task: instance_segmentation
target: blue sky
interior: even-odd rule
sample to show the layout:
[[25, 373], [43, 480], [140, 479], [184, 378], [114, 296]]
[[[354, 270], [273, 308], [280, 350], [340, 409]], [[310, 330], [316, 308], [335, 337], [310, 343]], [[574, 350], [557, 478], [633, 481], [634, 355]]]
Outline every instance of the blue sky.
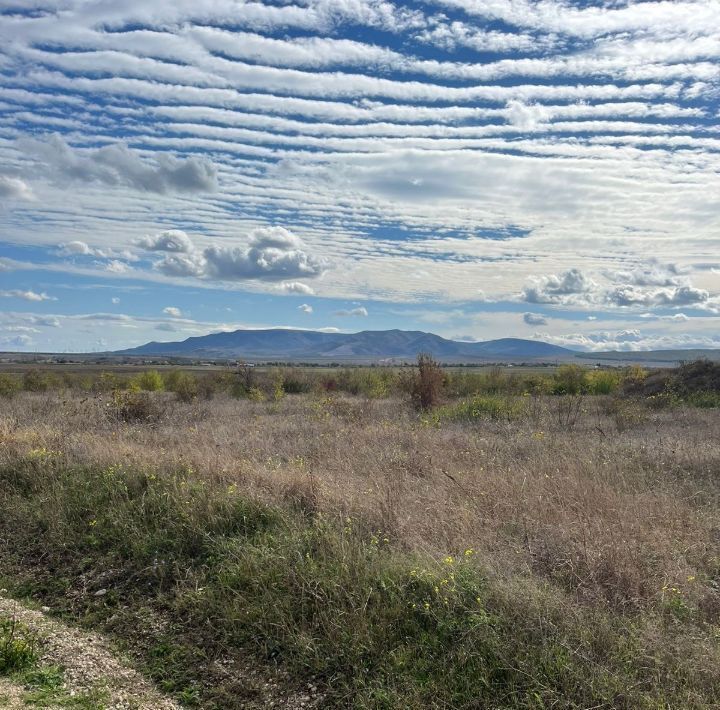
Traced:
[[528, 337], [586, 350], [720, 346], [720, 4], [715, 0], [664, 2], [576, 2], [513, 0], [310, 0], [247, 2], [240, 0], [7, 0], [0, 5], [0, 350], [79, 351], [112, 349], [236, 328], [280, 326], [348, 331], [389, 328], [423, 329], [458, 338]]

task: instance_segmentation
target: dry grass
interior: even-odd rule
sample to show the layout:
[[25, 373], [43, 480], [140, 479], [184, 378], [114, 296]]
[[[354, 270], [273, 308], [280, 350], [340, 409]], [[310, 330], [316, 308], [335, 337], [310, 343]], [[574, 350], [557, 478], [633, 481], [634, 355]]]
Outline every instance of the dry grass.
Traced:
[[564, 400], [548, 397], [534, 422], [426, 423], [399, 401], [300, 396], [266, 404], [227, 398], [185, 404], [167, 399], [162, 420], [150, 424], [123, 424], [106, 415], [110, 399], [25, 393], [6, 403], [0, 421], [0, 455], [8, 461], [21, 452], [60, 457], [69, 464], [106, 466], [120, 463], [163, 471], [183, 467], [237, 486], [243, 493], [266, 502], [294, 502], [297, 506], [338, 516], [358, 516], [389, 535], [403, 548], [441, 554], [473, 547], [498, 574], [534, 573], [548, 576], [582, 597], [602, 599], [623, 606], [642, 606], [663, 598], [665, 585], [679, 586], [693, 598], [704, 593], [698, 580], [717, 574], [716, 546], [719, 533], [720, 411], [695, 409], [646, 411], [638, 424], [619, 426], [612, 410], [607, 416], [599, 398], [586, 398], [579, 421], [571, 432], [559, 425], [555, 410]]
[[123, 423], [110, 414], [112, 396], [83, 397], [53, 393], [23, 393], [5, 403], [0, 418], [0, 467], [29, 456], [97, 469], [119, 464], [159, 474], [181, 470], [238, 490], [245, 497], [333, 520], [353, 519], [400, 550], [438, 558], [471, 550], [490, 576], [511, 586], [545, 581], [567, 599], [569, 616], [575, 608], [595, 609], [631, 620], [637, 616], [642, 644], [637, 651], [651, 676], [663, 653], [687, 658], [719, 693], [717, 636], [720, 622], [720, 438], [720, 410], [652, 409], [628, 400], [618, 405], [598, 396], [583, 399], [571, 429], [558, 408], [566, 405], [564, 398], [538, 398], [525, 417], [510, 423], [495, 421], [454, 422], [417, 415], [399, 399], [369, 400], [344, 396], [298, 395], [271, 402], [255, 402], [220, 396], [211, 401], [180, 402], [156, 392], [164, 416], [150, 423]]

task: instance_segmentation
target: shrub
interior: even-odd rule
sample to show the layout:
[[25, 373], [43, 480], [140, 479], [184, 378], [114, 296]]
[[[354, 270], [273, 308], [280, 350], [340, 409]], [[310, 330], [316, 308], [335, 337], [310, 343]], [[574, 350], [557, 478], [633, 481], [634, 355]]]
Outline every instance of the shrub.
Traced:
[[10, 398], [14, 397], [20, 389], [20, 384], [17, 379], [9, 375], [4, 374], [0, 374], [0, 398]]
[[141, 390], [149, 392], [162, 391], [164, 388], [164, 383], [161, 374], [156, 370], [149, 370], [136, 375], [132, 380], [132, 385]]
[[586, 385], [588, 393], [596, 395], [607, 395], [611, 394], [617, 390], [620, 384], [620, 377], [617, 372], [609, 370], [598, 370], [587, 373], [586, 378]]
[[311, 390], [311, 384], [308, 378], [304, 377], [302, 372], [293, 368], [283, 373], [282, 380], [282, 387], [284, 392], [288, 394], [300, 394], [308, 392]]
[[33, 369], [25, 372], [23, 376], [23, 389], [30, 392], [43, 392], [49, 390], [50, 382], [47, 373]]
[[98, 378], [93, 383], [92, 390], [99, 393], [112, 392], [113, 390], [120, 389], [122, 384], [120, 377], [116, 373], [110, 372], [102, 372]]
[[117, 390], [113, 393], [111, 401], [108, 406], [111, 418], [126, 423], [149, 423], [159, 421], [164, 413], [164, 409], [158, 400], [153, 398], [147, 391], [123, 391]]
[[554, 378], [555, 382], [553, 390], [553, 394], [563, 394], [576, 395], [581, 394], [586, 391], [587, 381], [587, 373], [580, 365], [571, 364], [560, 366]]
[[165, 389], [176, 394], [178, 400], [184, 402], [189, 402], [197, 398], [199, 391], [198, 380], [191, 374], [177, 370], [173, 370], [165, 376]]
[[443, 371], [439, 364], [428, 354], [422, 353], [417, 356], [417, 371], [407, 376], [406, 388], [416, 409], [423, 411], [431, 409], [439, 404], [444, 390], [445, 379]]
[[687, 396], [686, 401], [690, 406], [701, 408], [720, 408], [720, 392], [705, 391], [703, 392], [696, 392]]

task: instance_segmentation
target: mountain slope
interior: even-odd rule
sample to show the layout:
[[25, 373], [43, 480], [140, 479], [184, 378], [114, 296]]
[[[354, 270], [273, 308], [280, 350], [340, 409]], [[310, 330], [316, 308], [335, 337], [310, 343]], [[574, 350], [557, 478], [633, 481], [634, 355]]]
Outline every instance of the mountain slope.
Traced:
[[574, 351], [542, 342], [511, 338], [482, 342], [464, 342], [449, 340], [431, 333], [398, 330], [376, 331], [364, 331], [350, 334], [330, 333], [285, 329], [243, 330], [192, 337], [180, 342], [159, 343], [153, 342], [138, 347], [117, 352], [116, 354], [138, 356], [165, 356], [203, 358], [239, 358], [281, 360], [374, 360], [388, 358], [414, 358], [420, 352], [427, 352], [440, 359], [462, 360], [506, 358], [513, 359], [527, 359], [569, 357], [574, 356]]

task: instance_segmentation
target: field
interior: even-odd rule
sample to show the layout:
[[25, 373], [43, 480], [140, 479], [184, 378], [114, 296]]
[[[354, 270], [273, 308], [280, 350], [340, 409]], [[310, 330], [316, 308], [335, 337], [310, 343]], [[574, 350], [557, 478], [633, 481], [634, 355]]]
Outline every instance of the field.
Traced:
[[49, 605], [62, 618], [109, 634], [157, 686], [190, 708], [268, 707], [293, 697], [301, 706], [368, 708], [706, 708], [720, 706], [720, 412], [714, 369], [706, 362], [684, 379], [632, 370], [586, 371], [570, 366], [552, 372], [454, 371], [437, 377], [429, 404], [415, 370], [294, 371], [110, 374], [34, 370], [0, 380], [0, 585], [15, 597]]

